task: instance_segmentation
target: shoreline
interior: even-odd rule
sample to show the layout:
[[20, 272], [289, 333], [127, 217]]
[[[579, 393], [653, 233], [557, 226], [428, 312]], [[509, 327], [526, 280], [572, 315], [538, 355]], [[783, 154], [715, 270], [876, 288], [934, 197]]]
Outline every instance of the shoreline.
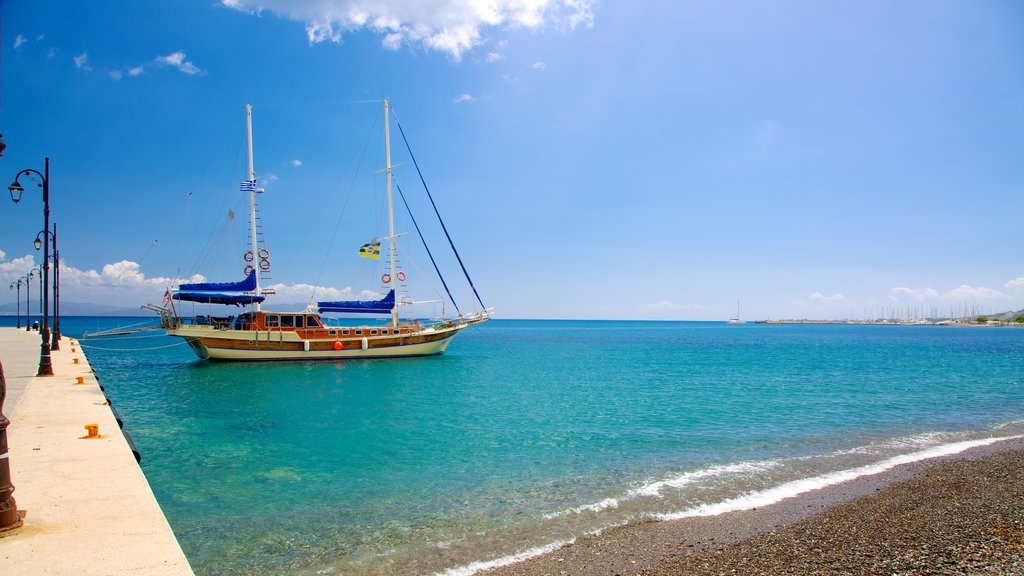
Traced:
[[[792, 541], [792, 531], [807, 532], [806, 524], [819, 525], [828, 517], [855, 518], [860, 510], [871, 509], [876, 498], [904, 499], [920, 490], [915, 484], [923, 480], [950, 474], [970, 480], [978, 480], [979, 471], [1003, 458], [1015, 461], [1024, 471], [1024, 438], [1010, 438], [957, 452], [898, 465], [887, 470], [808, 491], [764, 506], [727, 512], [712, 516], [696, 516], [667, 520], [648, 520], [607, 529], [597, 534], [580, 537], [573, 542], [514, 563], [472, 572], [486, 576], [510, 576], [640, 574], [659, 576], [699, 573], [715, 574], [743, 566], [742, 573], [757, 573], [763, 565], [779, 559], [777, 551], [769, 554], [763, 539]], [[834, 554], [842, 552], [819, 544], [813, 554]], [[807, 558], [799, 558], [804, 567], [791, 573], [808, 573]], [[882, 518], [883, 524], [892, 524], [907, 518]], [[784, 567], [776, 566], [764, 573], [786, 573]], [[828, 568], [824, 561], [813, 569]], [[454, 569], [449, 574], [470, 573]], [[841, 541], [832, 547], [845, 548]], [[964, 488], [964, 495], [971, 493], [970, 488]], [[1017, 512], [1024, 512], [1024, 503]]]

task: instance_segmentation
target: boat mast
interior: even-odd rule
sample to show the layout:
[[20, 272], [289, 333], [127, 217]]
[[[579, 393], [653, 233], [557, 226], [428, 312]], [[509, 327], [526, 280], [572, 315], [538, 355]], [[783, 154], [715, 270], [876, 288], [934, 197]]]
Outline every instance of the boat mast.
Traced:
[[[390, 149], [389, 120], [389, 99], [385, 98], [384, 103], [385, 158], [386, 164], [386, 181], [388, 212], [389, 234], [390, 266], [390, 272], [391, 284], [392, 290], [397, 285], [396, 266], [396, 255], [395, 236], [393, 216], [392, 187], [392, 171]], [[392, 326], [398, 326], [397, 297], [391, 311], [392, 321]]]
[[[256, 193], [255, 186], [249, 187], [250, 199], [250, 225], [251, 235], [250, 242], [256, 278], [255, 294], [260, 296], [260, 271], [258, 263], [256, 223], [255, 200]], [[256, 178], [253, 160], [253, 148], [251, 114], [251, 105], [247, 103], [245, 107], [246, 113], [247, 145], [248, 149], [248, 180], [253, 183]], [[260, 312], [260, 302], [254, 302], [254, 312]]]

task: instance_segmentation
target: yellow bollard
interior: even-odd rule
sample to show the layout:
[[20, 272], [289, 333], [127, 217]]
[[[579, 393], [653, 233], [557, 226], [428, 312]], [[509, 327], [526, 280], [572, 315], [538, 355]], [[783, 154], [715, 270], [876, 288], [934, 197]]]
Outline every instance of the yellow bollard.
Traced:
[[77, 376], [76, 379], [76, 384], [80, 385], [83, 384], [84, 384], [84, 376]]
[[71, 349], [72, 354], [73, 353], [77, 351], [76, 350], [73, 346]]
[[79, 359], [76, 357], [73, 358], [73, 363], [76, 364], [80, 363], [79, 362]]
[[91, 423], [84, 426], [87, 431], [87, 435], [79, 438], [82, 439], [98, 439], [106, 437], [99, 434], [98, 425], [99, 424]]

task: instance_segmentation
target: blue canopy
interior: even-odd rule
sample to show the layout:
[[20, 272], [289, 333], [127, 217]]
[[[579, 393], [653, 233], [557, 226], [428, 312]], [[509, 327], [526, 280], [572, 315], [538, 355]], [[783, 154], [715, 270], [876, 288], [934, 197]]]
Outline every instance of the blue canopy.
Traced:
[[178, 289], [184, 291], [211, 292], [249, 292], [255, 290], [256, 286], [256, 270], [251, 270], [245, 280], [238, 282], [216, 283], [202, 283], [184, 284], [180, 285]]
[[238, 306], [247, 305], [256, 302], [263, 302], [266, 298], [261, 296], [242, 294], [228, 294], [208, 292], [177, 292], [172, 295], [173, 299], [181, 301], [187, 301], [203, 303], [233, 305]]
[[348, 301], [318, 302], [319, 309], [320, 313], [332, 312], [349, 313], [388, 313], [395, 307], [395, 292], [393, 288], [383, 299], [375, 301]]

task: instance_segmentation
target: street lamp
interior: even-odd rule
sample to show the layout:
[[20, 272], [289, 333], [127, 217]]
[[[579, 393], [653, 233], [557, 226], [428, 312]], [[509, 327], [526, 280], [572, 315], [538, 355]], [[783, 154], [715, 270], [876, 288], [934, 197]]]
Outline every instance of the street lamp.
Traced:
[[30, 294], [31, 280], [35, 273], [35, 269], [33, 269], [24, 277], [26, 288], [26, 331], [31, 332], [31, 323], [30, 321], [31, 311]]
[[[40, 250], [44, 241], [48, 239], [52, 241], [54, 256], [54, 264], [55, 268], [54, 275], [53, 291], [54, 295], [54, 329], [52, 332], [52, 338], [50, 342], [50, 351], [59, 350], [59, 334], [58, 327], [59, 323], [57, 311], [58, 291], [57, 286], [58, 282], [57, 278], [58, 274], [57, 266], [58, 266], [55, 235], [56, 225], [54, 225], [54, 232], [51, 233], [45, 230], [38, 233], [36, 238], [33, 243], [36, 250]], [[48, 285], [41, 288], [44, 291], [48, 289]]]
[[[48, 292], [45, 288], [49, 283], [49, 242], [42, 242], [37, 235], [36, 243], [37, 250], [42, 243], [43, 252], [43, 288], [42, 292], [43, 320], [40, 331], [41, 335], [40, 360], [37, 376], [49, 376], [53, 374], [50, 352], [50, 336], [48, 324]], [[24, 189], [19, 182], [20, 177], [35, 174], [41, 181], [38, 185], [42, 190], [44, 214], [44, 231], [49, 231], [49, 160], [47, 156], [44, 161], [44, 174], [32, 169], [22, 169], [9, 187], [12, 199], [16, 204], [20, 201]]]
[[22, 279], [18, 277], [17, 282], [11, 282], [10, 288], [13, 290], [17, 288], [16, 298], [17, 308], [17, 328], [20, 329], [21, 328], [20, 319], [20, 289], [22, 285]]
[[51, 344], [51, 351], [55, 350], [59, 350], [59, 342], [61, 338], [60, 328], [59, 287], [60, 266], [59, 265], [59, 251], [57, 247], [57, 226], [54, 222], [51, 236], [52, 240], [53, 258], [54, 269], [53, 290], [54, 303], [53, 312], [54, 317]]

